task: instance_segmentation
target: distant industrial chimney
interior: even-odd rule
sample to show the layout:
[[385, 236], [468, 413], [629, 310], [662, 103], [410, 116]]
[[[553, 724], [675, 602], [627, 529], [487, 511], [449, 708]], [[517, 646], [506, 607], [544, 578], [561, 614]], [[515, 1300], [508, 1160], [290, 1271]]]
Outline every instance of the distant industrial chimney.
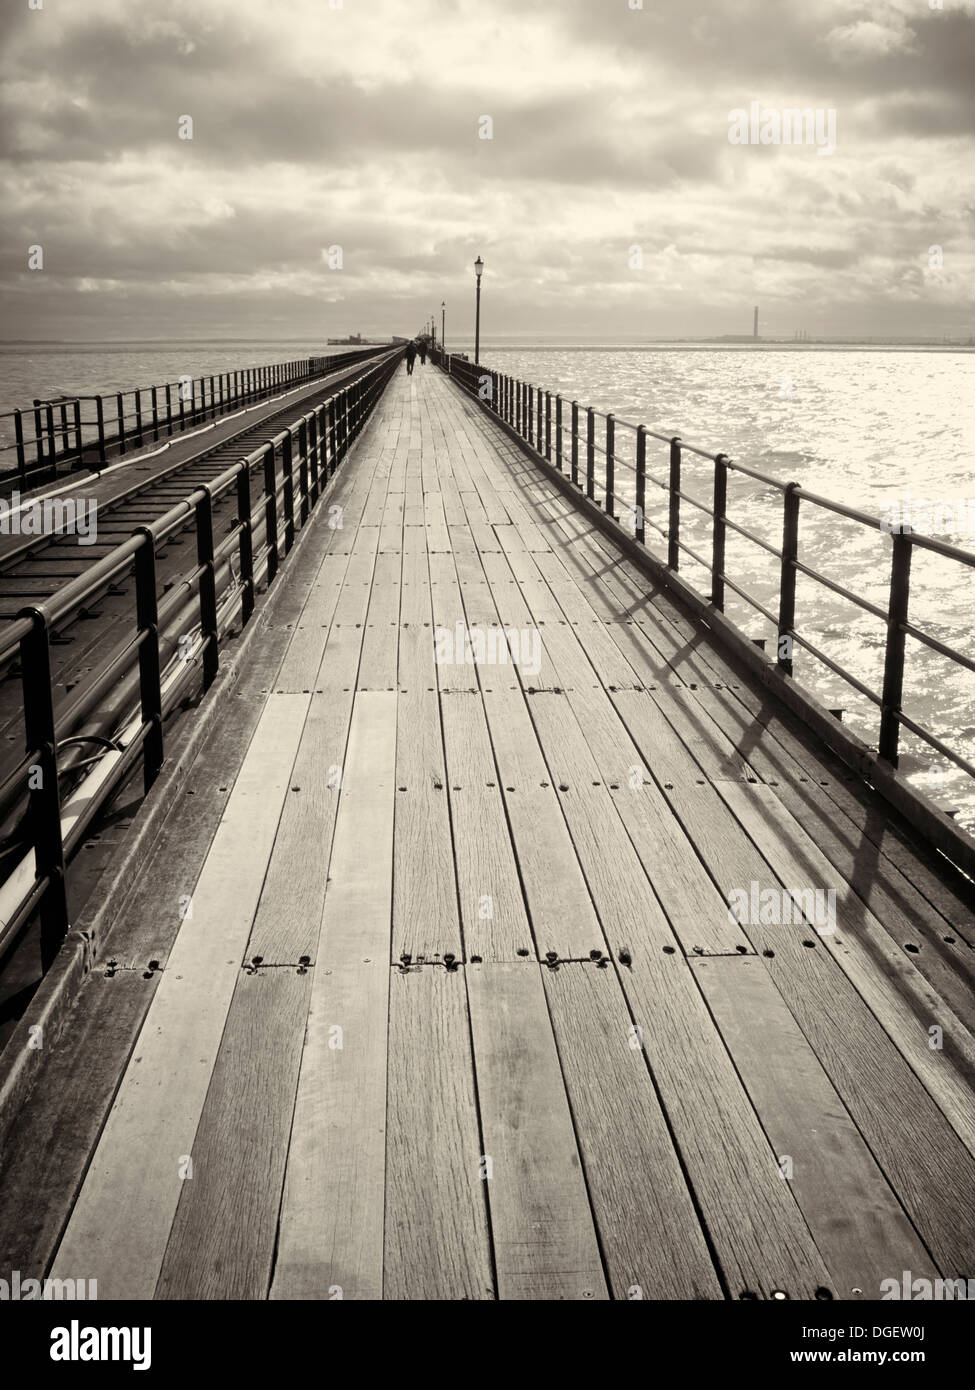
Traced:
[[758, 324], [759, 310], [757, 305], [754, 310], [753, 338], [757, 340], [759, 335], [758, 332]]

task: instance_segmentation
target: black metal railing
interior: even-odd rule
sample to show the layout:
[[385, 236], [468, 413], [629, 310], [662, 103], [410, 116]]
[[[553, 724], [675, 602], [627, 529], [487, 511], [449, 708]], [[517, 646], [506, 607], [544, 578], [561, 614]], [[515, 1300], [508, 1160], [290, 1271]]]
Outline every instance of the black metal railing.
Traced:
[[[877, 708], [879, 716], [876, 744], [878, 758], [895, 770], [902, 726], [964, 773], [975, 779], [975, 766], [902, 706], [907, 636], [969, 672], [975, 672], [975, 660], [912, 622], [909, 615], [911, 568], [915, 551], [929, 551], [969, 571], [975, 569], [975, 553], [908, 528], [887, 527], [882, 519], [815, 493], [795, 482], [786, 482], [682, 439], [603, 413], [457, 355], [448, 357], [438, 350], [433, 359], [558, 472], [565, 475], [610, 517], [620, 521], [616, 471], [623, 466], [633, 473], [633, 506], [626, 506], [627, 533], [644, 546], [648, 526], [666, 542], [666, 568], [676, 576], [685, 554], [710, 573], [710, 607], [723, 614], [727, 588], [768, 621], [777, 633], [776, 667], [783, 675], [792, 677], [794, 649], [798, 645]], [[887, 607], [875, 604], [799, 559], [800, 520], [803, 508], [817, 508], [892, 537]], [[796, 584], [800, 574], [886, 624], [882, 688], [874, 690], [798, 629], [796, 616]], [[728, 516], [728, 477], [735, 472], [777, 492], [782, 500], [782, 544], [777, 547]], [[729, 531], [754, 544], [778, 562], [778, 597], [774, 612], [727, 573], [726, 548]], [[712, 466], [712, 496], [706, 501], [689, 493], [682, 479], [682, 462], [688, 453]], [[682, 538], [686, 506], [710, 520], [710, 555], [702, 554]], [[646, 516], [647, 486], [660, 489], [667, 499], [667, 524], [660, 525]], [[666, 446], [666, 475], [650, 472], [648, 453], [651, 441]], [[633, 432], [632, 458], [622, 461], [617, 445], [618, 428]], [[602, 423], [602, 440], [597, 439], [597, 417]]]
[[112, 460], [270, 397], [303, 386], [327, 374], [389, 350], [388, 346], [372, 346], [344, 353], [294, 360], [194, 378], [188, 375], [175, 381], [103, 395], [35, 399], [31, 408], [0, 413], [0, 492], [16, 486], [25, 491], [55, 480], [61, 473], [80, 468], [97, 468]]
[[[0, 669], [19, 658], [27, 750], [0, 786], [0, 816], [26, 799], [28, 840], [24, 859], [0, 890], [0, 954], [15, 940], [22, 926], [40, 910], [42, 959], [46, 969], [69, 929], [64, 863], [81, 842], [89, 825], [140, 756], [147, 791], [163, 765], [165, 717], [195, 688], [207, 690], [217, 674], [220, 638], [232, 620], [245, 625], [254, 609], [257, 582], [263, 576], [270, 585], [308, 517], [369, 416], [401, 358], [402, 350], [385, 350], [381, 361], [316, 405], [292, 425], [196, 490], [43, 601], [28, 605], [0, 632]], [[105, 656], [101, 665], [56, 709], [49, 648], [56, 629], [110, 584], [135, 570], [135, 631]], [[196, 564], [160, 597], [156, 577], [156, 553], [162, 542], [190, 525], [196, 532]], [[126, 738], [88, 738], [86, 721], [128, 681], [134, 711]], [[61, 754], [68, 745], [100, 744], [93, 769], [77, 792], [63, 792]], [[235, 489], [237, 509], [229, 535], [214, 540], [213, 503]], [[189, 635], [193, 650], [165, 667], [161, 650], [184, 648]], [[251, 496], [256, 481], [261, 495]]]

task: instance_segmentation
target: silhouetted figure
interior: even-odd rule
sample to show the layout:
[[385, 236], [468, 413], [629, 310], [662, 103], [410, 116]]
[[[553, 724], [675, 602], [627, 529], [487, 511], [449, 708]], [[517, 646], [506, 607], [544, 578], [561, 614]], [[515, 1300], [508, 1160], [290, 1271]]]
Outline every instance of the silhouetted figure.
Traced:
[[425, 365], [427, 350], [427, 344], [425, 340], [420, 340], [418, 344], [418, 352], [421, 365]]
[[407, 374], [412, 376], [417, 351], [415, 343], [411, 341], [407, 344], [406, 353]]

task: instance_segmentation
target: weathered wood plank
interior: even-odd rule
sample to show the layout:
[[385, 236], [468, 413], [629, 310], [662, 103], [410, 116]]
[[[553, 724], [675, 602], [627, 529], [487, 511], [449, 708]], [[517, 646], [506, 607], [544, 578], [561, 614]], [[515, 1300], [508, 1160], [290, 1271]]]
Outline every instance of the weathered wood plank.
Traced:
[[384, 1298], [396, 1300], [443, 1300], [490, 1299], [495, 1296], [488, 1233], [483, 1157], [479, 1136], [464, 972], [435, 965], [392, 970], [390, 996], [384, 1280]]
[[531, 961], [469, 965], [466, 972], [491, 1218], [491, 1229], [499, 1298], [509, 1300], [605, 1299], [607, 1295], [599, 1250], [538, 965]]
[[356, 699], [318, 946], [281, 1210], [279, 1243], [271, 1295], [274, 1299], [309, 1298], [377, 1299], [382, 1297], [388, 993], [395, 783], [396, 693], [360, 692]]
[[480, 691], [462, 694], [455, 691], [441, 698], [453, 838], [466, 959], [477, 956], [489, 961], [510, 961], [535, 952], [512, 845]]
[[239, 974], [210, 1085], [191, 1150], [192, 1169], [186, 1173], [155, 1292], [159, 1299], [265, 1299], [270, 1285], [279, 1206], [298, 1077], [298, 1068], [312, 982], [305, 967], [289, 966]]

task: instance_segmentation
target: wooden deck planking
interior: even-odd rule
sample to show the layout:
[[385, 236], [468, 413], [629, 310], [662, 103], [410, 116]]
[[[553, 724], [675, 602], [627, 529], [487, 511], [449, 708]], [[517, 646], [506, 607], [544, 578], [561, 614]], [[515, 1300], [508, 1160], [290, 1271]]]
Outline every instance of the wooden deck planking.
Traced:
[[601, 1241], [613, 1296], [619, 1299], [721, 1298], [721, 1286], [646, 1062], [642, 1036], [633, 1024], [614, 970], [588, 962], [564, 962], [543, 971], [543, 979]]
[[[93, 1268], [103, 1289], [160, 1297], [604, 1298], [877, 1296], [878, 1280], [902, 1269], [965, 1275], [975, 1238], [960, 1214], [975, 1208], [972, 1040], [964, 1027], [962, 947], [919, 970], [897, 943], [913, 908], [922, 913], [926, 944], [967, 910], [883, 853], [875, 897], [865, 904], [860, 804], [823, 757], [807, 823], [802, 759], [816, 756], [769, 716], [763, 692], [724, 686], [734, 673], [697, 627], [614, 552], [454, 385], [432, 371], [394, 382], [359, 442], [341, 520], [316, 563], [305, 554], [281, 603], [274, 652], [249, 678], [265, 707], [239, 777], [190, 837], [205, 861], [193, 898], [209, 929], [184, 921], [154, 997], [54, 1263], [54, 1274]], [[733, 923], [727, 895], [752, 880], [772, 888], [799, 874], [840, 888], [838, 944], [802, 924]], [[435, 628], [537, 631], [542, 666], [437, 661]], [[907, 1036], [927, 1012], [946, 1028], [943, 1051], [922, 1057]], [[806, 831], [827, 821], [831, 804], [847, 819], [822, 851]], [[192, 1182], [181, 1181], [172, 1146], [195, 1162]], [[57, 1204], [42, 1213], [36, 1238], [50, 1242]]]
[[[897, 1048], [832, 956], [816, 947], [816, 932], [785, 930], [780, 925], [749, 922], [747, 932], [792, 1012], [917, 1228], [942, 1269], [966, 1269], [975, 1257], [975, 1227], [956, 1221], [956, 1209], [975, 1211], [975, 1167], [971, 1156]], [[711, 827], [695, 841], [699, 853], [727, 900], [734, 889], [745, 890], [754, 882], [759, 893], [782, 886], [738, 822], [721, 814], [717, 787], [704, 781], [670, 787], [665, 794], [685, 823]]]
[[[771, 789], [735, 787], [722, 783], [718, 792], [774, 869], [784, 889], [812, 886], [835, 893], [835, 932], [822, 927], [817, 938], [846, 973], [971, 1152], [975, 1155], [975, 1116], [972, 1105], [972, 1082], [975, 1077], [975, 1040], [921, 974], [898, 948], [848, 885], [837, 885], [828, 861], [796, 822], [774, 813], [776, 799]], [[932, 1047], [931, 1026], [941, 1028], [941, 1047]]]
[[777, 1155], [783, 1179], [789, 1183], [842, 1298], [879, 1298], [882, 1280], [898, 1267], [920, 1271], [923, 1277], [936, 1277], [937, 1269], [807, 1041], [759, 958], [696, 959], [691, 966]]
[[548, 725], [547, 745], [554, 749], [549, 767], [559, 784], [583, 788], [600, 783], [612, 794], [612, 801], [642, 859], [644, 867], [686, 953], [727, 954], [752, 950], [743, 933], [728, 918], [727, 907], [697, 859], [691, 842], [645, 773], [642, 754], [619, 717], [602, 682], [598, 656], [588, 653], [576, 631], [567, 625], [553, 594], [534, 565], [534, 556], [509, 550], [508, 555], [519, 591], [525, 596], [534, 618], [544, 625], [546, 647], [553, 660], [559, 685], [565, 692], [565, 702], [535, 697], [530, 702], [533, 718]]

